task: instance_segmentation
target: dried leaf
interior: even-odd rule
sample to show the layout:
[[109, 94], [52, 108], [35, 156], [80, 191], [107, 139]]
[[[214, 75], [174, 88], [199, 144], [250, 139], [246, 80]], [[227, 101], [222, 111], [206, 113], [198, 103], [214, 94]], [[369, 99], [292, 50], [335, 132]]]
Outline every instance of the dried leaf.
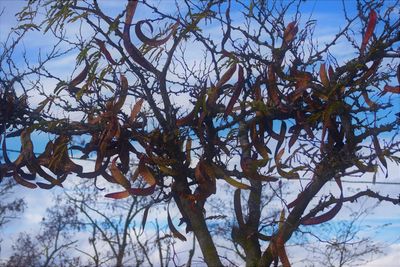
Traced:
[[301, 221], [301, 224], [306, 225], [311, 225], [320, 224], [330, 220], [334, 218], [340, 210], [342, 206], [343, 202], [343, 191], [341, 182], [339, 178], [335, 179], [340, 189], [341, 193], [339, 200], [333, 208], [327, 212], [321, 215], [304, 220]]
[[360, 54], [363, 55], [367, 44], [371, 37], [374, 31], [376, 25], [377, 19], [377, 13], [373, 10], [372, 9], [369, 15], [369, 18], [366, 31], [362, 41], [362, 44], [360, 50]]
[[127, 189], [131, 188], [131, 184], [129, 180], [123, 175], [119, 169], [116, 164], [117, 157], [116, 156], [113, 160], [111, 165], [110, 168], [111, 173], [115, 181], [126, 189]]
[[324, 63], [320, 65], [320, 72], [319, 70], [320, 78], [322, 83], [326, 88], [329, 87], [329, 79], [327, 75], [326, 70], [325, 63]]
[[170, 32], [166, 37], [159, 39], [154, 38], [150, 38], [144, 35], [141, 28], [144, 23], [148, 24], [151, 28], [152, 30], [152, 27], [149, 21], [150, 20], [142, 20], [138, 22], [137, 23], [135, 27], [135, 32], [139, 40], [143, 42], [145, 44], [151, 46], [159, 46], [165, 44], [170, 38], [176, 30], [179, 25], [179, 21], [178, 21], [171, 26], [171, 28]]
[[106, 194], [105, 197], [116, 199], [121, 199], [126, 198], [130, 196], [130, 192], [126, 191], [120, 191], [122, 192], [117, 192]]
[[192, 140], [189, 136], [186, 142], [186, 151], [185, 155], [186, 159], [185, 164], [189, 166], [191, 162], [191, 152]]
[[81, 73], [80, 73], [69, 83], [70, 87], [75, 87], [79, 84], [84, 81], [88, 74], [89, 68], [89, 63], [88, 65], [86, 61], [85, 66]]
[[189, 114], [181, 118], [176, 120], [176, 124], [178, 127], [190, 125], [194, 122], [195, 114], [195, 110], [192, 110]]
[[285, 29], [284, 34], [284, 41], [287, 45], [288, 44], [293, 41], [294, 38], [298, 31], [298, 26], [296, 25], [296, 21], [292, 21], [294, 22], [290, 22]]
[[105, 45], [105, 42], [100, 40], [96, 38], [95, 39], [95, 40], [100, 49], [100, 51], [112, 65], [118, 65], [118, 64], [112, 57], [110, 53], [107, 49]]
[[138, 167], [139, 173], [150, 186], [152, 186], [156, 184], [156, 181], [153, 174], [152, 173], [144, 163], [143, 161], [141, 162], [140, 162]]
[[130, 193], [130, 194], [138, 196], [148, 196], [153, 194], [155, 190], [156, 185], [154, 183], [154, 185], [144, 188], [131, 188], [128, 190]]
[[243, 216], [242, 212], [241, 201], [241, 193], [240, 189], [236, 189], [234, 193], [234, 207], [235, 213], [238, 223], [241, 228], [245, 225]]
[[130, 121], [133, 122], [135, 122], [138, 114], [139, 114], [140, 111], [144, 101], [144, 99], [139, 99], [134, 105], [131, 111], [130, 117]]
[[387, 163], [381, 148], [377, 137], [375, 136], [377, 135], [372, 135], [373, 143], [375, 150], [377, 156], [379, 160], [386, 169], [387, 169]]
[[13, 176], [14, 180], [19, 184], [28, 188], [33, 189], [37, 188], [37, 186], [33, 183], [29, 182], [24, 179], [15, 171], [14, 170]]
[[148, 215], [149, 210], [151, 206], [152, 205], [148, 205], [145, 209], [143, 213], [142, 221], [141, 224], [141, 228], [143, 232], [146, 224], [146, 223]]
[[[237, 67], [237, 64], [235, 63], [233, 63], [227, 71], [223, 74], [221, 78], [217, 83], [215, 86], [215, 87], [219, 89], [223, 85], [228, 81], [229, 81], [235, 72]], [[243, 69], [242, 70], [243, 72]]]
[[248, 185], [240, 182], [234, 179], [229, 176], [224, 176], [223, 178], [226, 182], [235, 187], [239, 189], [249, 189], [252, 187]]
[[128, 1], [128, 4], [126, 9], [126, 13], [124, 29], [123, 34], [123, 40], [124, 46], [127, 51], [129, 55], [134, 61], [147, 70], [152, 72], [153, 73], [157, 74], [159, 73], [157, 69], [146, 59], [145, 59], [140, 51], [132, 44], [130, 36], [130, 28], [132, 23], [132, 19], [135, 12], [138, 1]]
[[170, 215], [169, 210], [168, 208], [167, 217], [168, 221], [168, 225], [174, 237], [175, 237], [183, 241], [186, 241], [187, 240], [175, 227], [172, 221]]
[[232, 113], [233, 107], [234, 105], [237, 101], [244, 86], [244, 76], [243, 67], [241, 66], [239, 66], [238, 77], [238, 81], [234, 87], [234, 91], [232, 96], [228, 104], [224, 113], [224, 117], [226, 117]]

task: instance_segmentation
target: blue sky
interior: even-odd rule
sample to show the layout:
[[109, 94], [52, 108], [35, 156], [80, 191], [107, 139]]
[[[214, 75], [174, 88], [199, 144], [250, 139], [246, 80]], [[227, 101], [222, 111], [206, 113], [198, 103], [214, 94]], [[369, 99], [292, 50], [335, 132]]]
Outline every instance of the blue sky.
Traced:
[[[342, 26], [343, 22], [342, 7], [342, 2], [335, 0], [328, 0], [316, 1], [308, 1], [305, 3], [302, 21], [311, 16], [317, 21], [315, 34], [321, 42], [329, 40]], [[400, 253], [400, 243], [399, 238], [400, 226], [399, 222], [400, 214], [400, 208], [394, 206], [390, 204], [383, 204], [375, 209], [375, 214], [364, 221], [367, 223], [378, 226], [383, 223], [393, 223], [379, 234], [376, 238], [390, 242], [397, 242], [392, 253]], [[41, 190], [32, 191], [22, 188], [17, 191], [18, 195], [23, 195], [29, 203], [29, 208], [22, 218], [27, 221], [20, 220], [17, 228], [6, 230], [10, 237], [16, 230], [34, 228], [40, 220], [44, 213], [46, 206], [43, 204], [44, 200], [50, 201], [51, 197], [47, 191]], [[24, 5], [24, 1], [6, 0], [0, 0], [0, 11], [4, 9], [4, 13], [0, 18], [0, 41], [4, 41], [10, 28], [14, 26], [16, 22], [14, 15]], [[41, 33], [32, 31], [26, 36], [25, 47], [29, 56], [33, 61], [40, 48], [44, 51], [50, 47], [53, 40], [47, 36], [43, 36]], [[62, 74], [70, 74], [74, 66], [76, 56], [75, 52], [59, 59], [52, 65], [55, 73]], [[372, 185], [367, 183], [365, 184], [346, 184], [348, 193], [355, 189], [373, 188], [379, 191], [386, 192], [394, 196], [400, 192], [400, 185]], [[338, 57], [340, 61], [344, 61], [354, 55], [354, 50], [351, 49], [339, 40], [337, 47], [331, 52]], [[400, 182], [400, 167], [389, 162], [390, 173], [389, 178], [385, 179], [383, 174], [379, 174], [378, 181]], [[115, 1], [110, 0], [101, 2], [110, 14], [116, 14], [120, 9], [120, 5], [124, 5], [125, 1]], [[46, 133], [32, 138], [35, 139], [35, 150], [39, 152], [44, 148], [45, 142], [49, 137]], [[321, 193], [337, 192], [336, 185], [333, 183], [325, 188]], [[19, 149], [18, 140], [9, 140], [7, 146], [11, 149]], [[337, 220], [344, 220], [348, 218], [349, 213], [343, 210], [338, 216]], [[356, 12], [352, 5], [352, 1], [344, 1], [349, 8], [349, 14]], [[290, 185], [289, 190], [295, 191], [299, 189], [297, 185]], [[54, 82], [48, 81], [47, 85], [51, 88], [55, 86]], [[159, 5], [168, 6], [170, 1], [164, 1]], [[40, 99], [32, 99], [33, 104], [40, 102]], [[371, 181], [372, 177], [366, 177], [362, 179], [366, 181]], [[397, 262], [389, 262], [384, 263], [394, 266]], [[17, 61], [22, 62], [22, 58], [16, 57]], [[368, 205], [373, 205], [375, 201], [370, 201]], [[286, 21], [290, 22], [292, 18], [289, 16]], [[400, 108], [400, 104], [396, 110], [398, 112]], [[147, 14], [139, 14], [139, 16], [144, 16]], [[357, 203], [351, 207], [356, 208]], [[72, 32], [77, 29], [71, 29]], [[236, 12], [240, 11], [236, 8]], [[378, 31], [382, 29], [378, 27]]]

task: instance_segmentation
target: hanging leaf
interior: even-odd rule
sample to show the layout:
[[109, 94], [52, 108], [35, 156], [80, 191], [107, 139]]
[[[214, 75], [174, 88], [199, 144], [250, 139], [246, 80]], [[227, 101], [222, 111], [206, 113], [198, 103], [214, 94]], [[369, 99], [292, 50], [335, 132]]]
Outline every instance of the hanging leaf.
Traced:
[[371, 10], [369, 16], [369, 18], [366, 31], [364, 36], [362, 42], [360, 50], [360, 54], [363, 55], [367, 44], [371, 37], [374, 31], [376, 25], [377, 19], [377, 13], [373, 10]]
[[321, 82], [324, 86], [324, 87], [328, 88], [329, 86], [329, 79], [327, 75], [326, 70], [325, 63], [324, 63], [320, 65], [320, 71], [319, 71]]
[[168, 225], [169, 227], [174, 237], [175, 237], [181, 240], [182, 241], [186, 241], [187, 239], [177, 230], [173, 224], [173, 223], [170, 216], [169, 209], [169, 207], [167, 213]]
[[131, 184], [129, 180], [123, 175], [119, 169], [116, 164], [117, 157], [116, 156], [113, 160], [111, 165], [110, 168], [111, 173], [115, 181], [126, 189], [127, 189], [131, 188]]
[[130, 121], [133, 122], [135, 122], [138, 114], [139, 114], [140, 111], [144, 101], [145, 100], [141, 98], [141, 99], [138, 100], [134, 105], [131, 111], [130, 117]]
[[240, 182], [234, 179], [229, 176], [226, 176], [226, 174], [223, 178], [226, 182], [235, 187], [239, 189], [251, 189], [251, 186], [248, 185]]
[[135, 27], [135, 32], [139, 40], [143, 42], [145, 44], [151, 46], [160, 46], [166, 43], [175, 32], [180, 23], [179, 20], [171, 26], [171, 29], [169, 34], [165, 37], [160, 39], [152, 38], [145, 36], [141, 29], [143, 24], [146, 23], [151, 28], [151, 32], [153, 29], [151, 23], [147, 20], [142, 20], [138, 22], [137, 23]]
[[188, 167], [189, 166], [191, 162], [191, 154], [192, 140], [189, 136], [186, 142], [186, 145], [185, 158], [186, 156], [185, 163]]
[[245, 224], [242, 212], [241, 201], [241, 193], [240, 189], [236, 189], [234, 193], [234, 207], [235, 213], [238, 223], [241, 229], [242, 228]]
[[14, 170], [13, 176], [14, 180], [19, 184], [28, 188], [33, 189], [37, 188], [37, 186], [33, 183], [29, 182], [24, 179], [15, 171]]
[[372, 135], [373, 143], [375, 150], [377, 156], [379, 160], [386, 169], [387, 169], [387, 163], [382, 150], [379, 143], [378, 139], [376, 135]]
[[145, 188], [131, 188], [128, 190], [130, 194], [137, 196], [147, 196], [152, 195], [155, 191], [156, 184], [153, 185]]
[[237, 101], [244, 86], [244, 76], [243, 67], [241, 66], [239, 66], [238, 77], [238, 81], [234, 87], [233, 95], [232, 96], [228, 104], [224, 113], [224, 117], [226, 117], [231, 114], [233, 109], [234, 105]]
[[112, 57], [110, 53], [107, 49], [105, 45], [105, 42], [100, 40], [96, 38], [94, 38], [96, 42], [100, 49], [100, 51], [112, 65], [118, 65], [118, 64]]
[[[228, 82], [236, 71], [237, 65], [236, 63], [233, 63], [230, 67], [222, 76], [215, 86], [215, 87], [219, 89], [220, 88], [227, 82]], [[243, 69], [242, 70], [243, 72]]]
[[128, 94], [128, 89], [129, 87], [127, 79], [124, 75], [121, 74], [120, 77], [121, 84], [121, 88], [120, 93], [118, 98], [113, 105], [112, 110], [114, 113], [118, 113], [121, 109], [125, 102], [126, 98]]
[[152, 186], [156, 184], [156, 181], [152, 173], [148, 168], [142, 160], [139, 164], [138, 169], [139, 169], [139, 173], [150, 186]]
[[130, 196], [130, 192], [126, 191], [122, 191], [120, 192], [110, 193], [105, 195], [105, 197], [116, 199], [121, 199], [126, 198]]
[[132, 23], [132, 19], [135, 12], [138, 1], [128, 1], [128, 4], [126, 9], [126, 13], [124, 29], [123, 34], [123, 40], [124, 46], [130, 57], [138, 64], [147, 70], [155, 74], [159, 73], [157, 69], [146, 59], [145, 59], [140, 51], [132, 44], [130, 34], [130, 28]]
[[151, 206], [152, 205], [147, 205], [149, 206], [146, 206], [145, 211], [144, 209], [141, 225], [141, 229], [143, 233], [145, 227], [148, 215], [149, 210]]
[[86, 62], [85, 61], [85, 66], [84, 68], [69, 84], [70, 87], [75, 87], [79, 84], [84, 81], [88, 74], [89, 68], [90, 67], [88, 63]]
[[307, 219], [301, 221], [301, 224], [306, 225], [311, 225], [320, 224], [328, 221], [332, 219], [337, 215], [341, 208], [343, 203], [343, 190], [340, 178], [335, 178], [335, 180], [339, 187], [341, 192], [339, 200], [333, 208], [324, 214], [314, 217]]
[[296, 21], [293, 21], [288, 24], [284, 31], [284, 41], [287, 45], [288, 44], [293, 41], [294, 38], [298, 31], [298, 26], [296, 25]]

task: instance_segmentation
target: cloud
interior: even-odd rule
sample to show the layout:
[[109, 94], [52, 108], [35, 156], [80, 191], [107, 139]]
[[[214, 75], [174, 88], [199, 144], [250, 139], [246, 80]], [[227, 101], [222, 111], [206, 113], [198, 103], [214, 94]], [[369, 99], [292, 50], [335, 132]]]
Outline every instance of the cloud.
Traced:
[[400, 244], [394, 244], [390, 246], [389, 246], [386, 252], [386, 255], [372, 261], [365, 265], [365, 267], [398, 267], [399, 265], [400, 245]]

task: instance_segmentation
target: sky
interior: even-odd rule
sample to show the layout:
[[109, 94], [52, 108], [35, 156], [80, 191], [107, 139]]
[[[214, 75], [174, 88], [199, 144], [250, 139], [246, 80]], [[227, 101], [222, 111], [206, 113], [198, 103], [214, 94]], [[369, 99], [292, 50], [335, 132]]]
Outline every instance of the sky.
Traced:
[[[369, 263], [368, 266], [397, 266], [397, 261], [395, 255], [400, 255], [400, 209], [390, 204], [383, 204], [374, 209], [374, 215], [366, 219], [364, 223], [377, 226], [387, 223], [392, 224], [376, 235], [377, 239], [388, 243], [387, 255]], [[341, 2], [334, 0], [325, 0], [321, 1], [307, 1], [302, 17], [306, 18], [310, 16], [317, 20], [316, 35], [320, 43], [330, 40], [337, 30], [341, 28], [343, 23], [343, 17], [341, 13]], [[28, 204], [27, 210], [13, 227], [5, 230], [3, 236], [8, 237], [4, 240], [12, 240], [17, 232], [29, 229], [35, 231], [45, 212], [46, 208], [50, 206], [52, 195], [43, 190], [30, 190], [23, 188], [18, 188], [17, 193], [25, 198]], [[0, 18], [0, 42], [4, 41], [8, 32], [16, 23], [14, 14], [19, 11], [24, 4], [24, 1], [6, 0], [0, 0], [0, 9], [5, 11]], [[55, 40], [34, 31], [27, 35], [24, 42], [29, 58], [34, 59], [39, 50], [46, 51]], [[363, 183], [357, 184], [345, 183], [347, 193], [354, 192], [359, 189], [370, 188], [390, 194], [394, 196], [400, 192], [400, 184], [387, 184], [373, 185], [369, 183]], [[77, 53], [71, 53], [52, 62], [50, 67], [56, 74], [63, 75], [70, 74], [73, 69]], [[400, 167], [389, 161], [389, 177], [385, 178], [381, 172], [376, 181], [400, 183]], [[340, 40], [331, 52], [341, 60], [344, 61], [352, 56], [354, 51]], [[126, 1], [118, 1], [104, 0], [100, 2], [110, 14], [117, 14], [120, 7]], [[45, 142], [50, 136], [43, 134], [35, 137], [35, 150], [39, 151], [43, 149]], [[343, 209], [334, 220], [347, 220], [350, 212]], [[329, 192], [338, 193], [334, 183], [327, 185], [320, 194]], [[8, 148], [19, 150], [18, 140], [11, 140]], [[3, 242], [0, 258], [7, 256], [7, 244]], [[290, 183], [287, 190], [295, 192], [299, 190], [299, 185]], [[192, 55], [194, 63], [201, 56], [193, 50]], [[48, 81], [45, 85], [52, 90], [55, 86], [54, 81]], [[70, 28], [68, 32], [72, 36], [78, 32], [77, 28]], [[164, 1], [159, 4], [161, 8], [169, 5], [171, 1]], [[33, 97], [32, 104], [38, 104], [42, 99]], [[364, 177], [362, 181], [371, 182], [373, 177]], [[370, 201], [364, 204], [371, 207], [375, 201]], [[147, 15], [138, 13], [139, 18]], [[177, 98], [178, 103], [185, 100]], [[210, 33], [213, 34], [213, 29], [209, 28]], [[350, 8], [350, 14], [355, 10]], [[347, 3], [352, 1], [343, 1]]]

